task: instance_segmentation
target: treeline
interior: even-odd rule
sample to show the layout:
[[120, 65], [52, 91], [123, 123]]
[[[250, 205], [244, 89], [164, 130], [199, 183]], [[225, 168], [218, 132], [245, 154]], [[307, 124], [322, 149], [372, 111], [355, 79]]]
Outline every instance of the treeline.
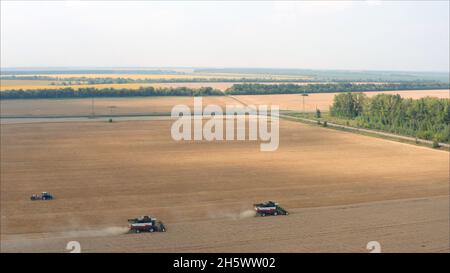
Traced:
[[333, 105], [329, 108], [332, 116], [350, 119], [355, 119], [360, 127], [379, 130], [416, 137], [439, 142], [449, 142], [450, 138], [450, 100], [428, 97], [415, 100], [402, 98], [400, 95], [380, 94], [370, 98], [361, 93], [344, 93], [335, 96]]
[[[59, 80], [63, 78], [54, 77], [50, 76], [30, 75], [32, 76], [18, 76], [14, 75], [10, 76], [4, 76], [2, 75], [0, 78], [2, 80], [34, 80], [32, 81], [39, 80], [47, 80], [45, 81]], [[3, 74], [3, 72], [1, 73]]]
[[118, 78], [69, 78], [62, 81], [56, 81], [51, 84], [54, 85], [62, 85], [85, 84], [114, 84], [137, 83], [202, 83], [208, 83], [225, 82], [238, 83], [242, 82], [246, 83], [259, 82], [263, 83], [266, 82], [311, 82], [310, 80], [296, 79], [279, 79], [263, 78], [265, 79], [257, 78], [164, 78], [156, 79], [158, 78], [148, 79]]
[[201, 83], [210, 82], [212, 83], [217, 82], [225, 82], [238, 83], [242, 82], [246, 83], [259, 82], [316, 82], [311, 80], [299, 78], [286, 79], [272, 78], [137, 78], [111, 77], [98, 77], [94, 78], [90, 77], [66, 77], [42, 76], [33, 75], [35, 76], [4, 76], [0, 78], [3, 80], [39, 80], [52, 81], [51, 85], [71, 85], [94, 84], [115, 84], [138, 83], [190, 83], [203, 82]]
[[71, 88], [47, 89], [27, 90], [12, 90], [0, 92], [0, 99], [39, 99], [46, 98], [44, 99], [59, 98], [76, 98], [99, 97], [136, 97], [140, 96], [144, 97], [151, 96], [220, 96], [224, 95], [222, 91], [208, 87], [203, 87], [196, 89], [186, 87], [168, 88], [142, 87], [138, 89], [133, 89], [123, 88], [119, 89], [113, 88], [104, 88], [100, 89], [94, 88], [81, 88], [77, 89]]
[[[337, 79], [333, 80], [306, 78], [299, 77], [297, 78], [282, 78], [267, 76], [261, 78], [255, 77], [250, 78], [246, 77], [236, 78], [203, 78], [199, 77], [173, 78], [137, 78], [115, 77], [87, 77], [83, 76], [77, 77], [76, 76], [70, 77], [47, 76], [35, 75], [22, 75], [20, 76], [12, 75], [1, 76], [1, 80], [30, 80], [51, 81], [50, 85], [59, 86], [94, 84], [118, 84], [141, 83], [194, 83], [198, 82], [207, 83], [223, 82], [238, 83], [232, 88], [230, 88], [230, 92], [234, 92], [262, 94], [278, 94], [308, 92], [314, 92], [318, 88], [313, 84], [319, 84], [328, 90], [322, 92], [332, 92], [337, 88], [352, 88], [352, 91], [359, 91], [371, 90], [377, 88], [386, 88], [386, 85], [396, 86], [399, 88], [414, 88], [415, 85], [418, 88], [441, 88], [441, 85], [448, 89], [448, 82], [429, 80], [404, 81], [400, 80], [394, 82], [384, 80], [376, 79], [369, 81], [362, 81], [367, 83], [362, 84], [360, 80], [341, 80]], [[309, 87], [299, 90], [299, 85], [294, 85], [294, 83], [307, 83]], [[259, 83], [277, 83], [272, 85], [266, 84], [262, 85]], [[391, 89], [395, 91], [401, 89]], [[358, 89], [365, 88], [363, 90]]]
[[360, 71], [338, 70], [323, 70], [301, 69], [290, 69], [268, 68], [204, 68], [194, 70], [195, 73], [217, 73], [248, 74], [271, 75], [281, 75], [300, 76], [309, 78], [318, 81], [340, 82], [344, 81], [351, 82], [398, 82], [411, 81], [409, 82], [432, 81], [449, 82], [449, 76], [448, 72], [419, 72], [397, 71]]
[[46, 69], [29, 69], [25, 70], [15, 69], [2, 69], [1, 72], [2, 75], [25, 75], [48, 74], [58, 74], [62, 75], [67, 74], [185, 74], [185, 73], [173, 70], [157, 69], [60, 69], [56, 70]]
[[345, 82], [347, 83], [306, 84], [304, 85], [292, 84], [278, 84], [274, 85], [266, 84], [235, 84], [224, 92], [227, 94], [238, 95], [285, 94], [310, 93], [322, 93], [345, 92], [381, 91], [400, 90], [410, 90], [433, 89], [449, 89], [449, 83], [435, 82], [415, 82], [393, 83], [379, 83], [381, 84], [366, 83], [362, 84]]

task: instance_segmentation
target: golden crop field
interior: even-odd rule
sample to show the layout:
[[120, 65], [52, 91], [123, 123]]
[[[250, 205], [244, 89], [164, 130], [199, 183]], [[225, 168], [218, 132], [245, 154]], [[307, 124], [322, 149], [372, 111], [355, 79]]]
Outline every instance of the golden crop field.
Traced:
[[[0, 78], [0, 91], [21, 89], [25, 90], [36, 89], [55, 89], [69, 87], [76, 89], [89, 87], [96, 88], [122, 88], [137, 89], [141, 87], [153, 86], [156, 87], [188, 87], [192, 88], [209, 87], [215, 88], [220, 90], [224, 90], [239, 82], [195, 82], [155, 83], [135, 83], [113, 84], [87, 84], [59, 85], [50, 85], [52, 82], [57, 83], [56, 81], [38, 80], [6, 80]], [[203, 75], [129, 75], [114, 74], [108, 75], [103, 74], [99, 75], [93, 74], [87, 74], [83, 75], [77, 74], [65, 74], [61, 75], [38, 75], [43, 76], [57, 77], [62, 79], [76, 77], [99, 78], [118, 78], [141, 79], [161, 79], [165, 80], [170, 79], [205, 79], [205, 80], [217, 78], [226, 79], [240, 79], [244, 78], [251, 79], [258, 79], [262, 78], [266, 79], [287, 80], [297, 79], [301, 80], [301, 77], [297, 77], [293, 78], [288, 76], [265, 77], [260, 75], [251, 75], [239, 74], [235, 75], [225, 74]], [[308, 84], [306, 83], [298, 82], [297, 84]], [[275, 84], [273, 83], [267, 82], [264, 84]], [[284, 82], [277, 82], [277, 84], [281, 84]]]
[[6, 80], [0, 79], [0, 91], [8, 90], [21, 89], [32, 89], [49, 88], [52, 81], [38, 80]]
[[23, 83], [18, 83], [13, 85], [8, 82], [10, 80], [3, 80], [1, 87], [1, 91], [10, 90], [14, 90], [21, 89], [25, 90], [42, 89], [53, 89], [66, 88], [70, 87], [75, 89], [84, 88], [95, 88], [99, 89], [106, 88], [115, 88], [138, 89], [141, 87], [147, 87], [152, 86], [158, 88], [167, 87], [165, 88], [174, 87], [172, 88], [181, 87], [197, 88], [204, 87], [210, 87], [215, 88], [220, 90], [224, 90], [232, 86], [234, 83], [221, 82], [205, 83], [200, 82], [188, 83], [134, 83], [112, 84], [88, 84], [64, 85], [48, 85], [52, 82], [46, 81], [19, 81]]

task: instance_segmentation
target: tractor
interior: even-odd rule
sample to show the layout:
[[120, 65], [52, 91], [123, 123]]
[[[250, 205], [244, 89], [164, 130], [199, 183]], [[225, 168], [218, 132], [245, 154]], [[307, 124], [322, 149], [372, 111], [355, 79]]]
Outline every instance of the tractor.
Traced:
[[40, 194], [34, 194], [29, 198], [33, 201], [40, 200], [53, 200], [54, 198], [55, 197], [51, 194], [47, 192], [43, 192]]

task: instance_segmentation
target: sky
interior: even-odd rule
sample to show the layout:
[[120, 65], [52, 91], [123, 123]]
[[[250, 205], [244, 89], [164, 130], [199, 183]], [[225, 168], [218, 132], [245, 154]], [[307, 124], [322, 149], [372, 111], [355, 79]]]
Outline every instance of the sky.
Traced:
[[445, 71], [449, 71], [449, 1], [387, 1], [357, 1], [351, 2], [301, 1], [275, 2], [266, 1], [232, 2], [144, 1], [128, 2], [112, 1], [89, 2], [81, 1], [5, 1], [1, 0], [1, 67], [237, 67], [370, 70]]

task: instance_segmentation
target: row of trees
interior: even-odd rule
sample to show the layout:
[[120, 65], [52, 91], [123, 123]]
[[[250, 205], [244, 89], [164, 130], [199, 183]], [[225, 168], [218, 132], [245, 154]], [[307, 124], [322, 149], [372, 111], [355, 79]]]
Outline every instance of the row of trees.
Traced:
[[0, 99], [28, 99], [51, 98], [75, 98], [98, 97], [121, 97], [152, 96], [219, 96], [224, 95], [222, 91], [208, 87], [203, 87], [196, 89], [186, 87], [168, 88], [142, 87], [138, 89], [133, 89], [123, 88], [119, 89], [113, 88], [105, 88], [101, 89], [93, 88], [81, 88], [77, 89], [71, 88], [47, 89], [29, 90], [13, 90], [0, 92]]
[[260, 78], [150, 78], [137, 79], [129, 78], [68, 78], [63, 81], [55, 81], [50, 84], [55, 85], [60, 85], [83, 84], [114, 84], [137, 83], [201, 83], [210, 83], [223, 82], [240, 83], [242, 82], [247, 83], [258, 82], [262, 83], [269, 82], [311, 82], [310, 80], [296, 79], [282, 79]]
[[[243, 92], [266, 93], [293, 93], [304, 92], [304, 90], [298, 90], [299, 86], [292, 83], [299, 83], [318, 84], [329, 83], [328, 89], [334, 89], [338, 87], [347, 88], [352, 88], [352, 86], [370, 85], [370, 88], [378, 88], [380, 84], [388, 82], [375, 79], [372, 83], [361, 84], [358, 80], [322, 80], [311, 78], [292, 78], [286, 79], [274, 77], [232, 78], [203, 78], [199, 77], [173, 78], [138, 78], [116, 77], [88, 77], [82, 76], [64, 77], [52, 76], [26, 75], [18, 76], [14, 75], [10, 76], [7, 75], [0, 78], [4, 80], [38, 80], [51, 81], [50, 85], [60, 85], [64, 86], [71, 85], [94, 84], [115, 84], [138, 83], [173, 83], [218, 82], [245, 83], [243, 84], [238, 84], [230, 89], [230, 92]], [[420, 81], [403, 81], [389, 82], [389, 84], [398, 85], [414, 86], [433, 88], [439, 88], [447, 83], [437, 81], [422, 80]], [[280, 84], [266, 85], [268, 84], [261, 85], [258, 83], [289, 83], [282, 86]], [[326, 85], [321, 87], [326, 88]]]
[[186, 73], [173, 70], [157, 69], [61, 69], [55, 70], [47, 69], [49, 70], [41, 69], [26, 69], [22, 70], [18, 69], [2, 69], [1, 72], [2, 75], [7, 75], [14, 76], [18, 75], [33, 76], [37, 74], [49, 75], [56, 74], [62, 75], [71, 74], [129, 74], [127, 75], [138, 74], [144, 75], [153, 74], [163, 75], [172, 74], [184, 74]]
[[431, 140], [442, 142], [449, 142], [450, 138], [450, 100], [428, 97], [415, 100], [402, 98], [400, 95], [380, 94], [370, 98], [361, 93], [344, 93], [335, 96], [333, 105], [329, 108], [332, 116], [350, 119], [355, 119], [360, 127], [380, 130]]
[[242, 82], [246, 83], [257, 82], [264, 82], [262, 83], [271, 82], [318, 82], [313, 80], [298, 78], [287, 79], [273, 78], [226, 78], [188, 78], [190, 77], [182, 78], [137, 78], [115, 77], [87, 77], [83, 76], [77, 77], [68, 77], [46, 76], [39, 76], [35, 75], [33, 76], [3, 76], [2, 80], [39, 80], [52, 81], [51, 85], [64, 85], [99, 84], [114, 84], [137, 83], [179, 83], [212, 82], [225, 82], [238, 83]]
[[224, 92], [227, 94], [238, 95], [267, 94], [285, 94], [308, 93], [352, 92], [375, 91], [404, 90], [436, 89], [449, 89], [449, 83], [437, 82], [414, 82], [392, 83], [363, 83], [365, 84], [345, 82], [347, 83], [306, 84], [302, 85], [294, 84], [278, 84], [274, 85], [266, 84], [235, 84]]

